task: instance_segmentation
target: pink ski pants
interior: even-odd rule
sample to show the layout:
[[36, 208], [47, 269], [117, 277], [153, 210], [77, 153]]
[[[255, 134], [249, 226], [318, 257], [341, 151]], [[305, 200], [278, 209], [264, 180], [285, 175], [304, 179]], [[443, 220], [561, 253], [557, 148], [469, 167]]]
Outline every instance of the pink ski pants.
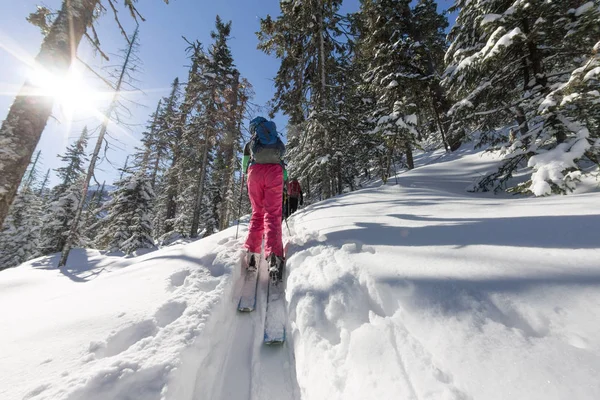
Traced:
[[250, 222], [248, 236], [245, 243], [245, 247], [249, 252], [260, 253], [263, 236], [265, 236], [265, 258], [273, 253], [277, 256], [283, 257], [282, 231], [282, 207], [283, 185], [283, 167], [278, 164], [255, 164], [249, 167], [247, 181], [250, 200], [252, 207], [252, 214]]

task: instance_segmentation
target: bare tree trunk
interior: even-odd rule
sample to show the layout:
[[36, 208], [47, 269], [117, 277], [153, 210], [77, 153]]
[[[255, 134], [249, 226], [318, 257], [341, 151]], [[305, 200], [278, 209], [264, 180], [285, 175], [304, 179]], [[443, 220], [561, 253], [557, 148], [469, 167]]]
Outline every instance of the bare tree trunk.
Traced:
[[436, 106], [435, 105], [435, 99], [432, 99], [432, 107], [438, 128], [440, 131], [445, 150], [446, 152], [450, 152], [450, 147], [447, 138], [447, 127], [446, 127], [442, 124], [438, 110]]
[[203, 154], [203, 159], [197, 189], [197, 194], [191, 228], [190, 237], [195, 238], [198, 236], [198, 232], [200, 216], [200, 209], [202, 204], [202, 200], [204, 192], [204, 186], [207, 169], [208, 159], [208, 155], [211, 145], [210, 140], [211, 142], [210, 134], [211, 133], [207, 132]]
[[179, 137], [174, 145], [173, 159], [168, 173], [167, 194], [166, 212], [165, 221], [165, 233], [172, 232], [175, 227], [173, 221], [176, 215], [177, 207], [176, 199], [178, 192], [178, 178], [176, 169], [179, 158]]
[[[326, 83], [326, 70], [325, 66], [326, 62], [324, 37], [325, 33], [323, 10], [324, 4], [318, 0], [319, 10], [318, 18], [319, 28], [319, 63], [321, 91], [320, 95], [321, 105], [321, 111], [323, 112], [326, 108], [326, 92], [327, 88]], [[322, 171], [322, 191], [324, 188], [324, 198], [329, 198], [332, 194], [331, 182], [332, 178], [330, 171], [326, 164], [323, 164]], [[328, 131], [324, 131], [323, 134], [324, 148], [326, 152], [331, 152], [331, 145]]]
[[[208, 160], [208, 155], [212, 146], [212, 141], [215, 134], [213, 131], [215, 123], [209, 124], [206, 130], [202, 164], [200, 174], [198, 179], [197, 194], [190, 232], [190, 237], [195, 238], [198, 236], [198, 232], [201, 208], [204, 191], [205, 180], [207, 172]], [[211, 108], [207, 109], [208, 117], [208, 121], [214, 121], [216, 118], [215, 113], [216, 113], [215, 109], [216, 105], [213, 103]], [[210, 99], [214, 102], [217, 88], [213, 86], [211, 89]]]
[[[52, 111], [54, 100], [51, 96], [43, 96], [35, 95], [37, 88], [31, 82], [26, 82], [14, 101], [0, 130], [0, 146], [3, 150], [0, 154], [0, 226], [2, 225], [35, 149], [49, 117]], [[72, 62], [76, 57], [76, 50], [87, 27], [92, 23], [94, 11], [100, 0], [82, 0], [76, 2], [64, 1], [61, 9], [49, 32], [42, 43], [40, 51], [35, 60], [40, 66], [57, 75], [63, 75], [67, 73]]]
[[[160, 163], [160, 160], [162, 156], [162, 144], [157, 144], [157, 149], [156, 158], [152, 167], [151, 178], [151, 185], [152, 189], [155, 189], [156, 181], [157, 176]], [[157, 107], [151, 127], [151, 136], [154, 140], [154, 135], [155, 135], [158, 116], [159, 112], [160, 112], [161, 100], [159, 100]]]
[[219, 216], [219, 229], [223, 231], [229, 224], [228, 210], [230, 209], [231, 198], [227, 198], [227, 193], [233, 193], [234, 176], [236, 163], [235, 146], [238, 130], [237, 131], [238, 123], [237, 113], [238, 103], [239, 73], [236, 73], [234, 77], [230, 95], [228, 100], [230, 125], [227, 130], [226, 135], [226, 139], [223, 144], [224, 148], [224, 159], [227, 164], [226, 168], [223, 172], [223, 181], [222, 185], [224, 196], [220, 205]]
[[30, 188], [35, 178], [35, 172], [39, 158], [41, 154], [41, 150], [39, 150], [36, 155], [35, 159], [33, 162], [31, 167], [27, 178], [24, 185], [25, 188]]
[[407, 141], [405, 144], [406, 147], [405, 152], [407, 164], [408, 169], [414, 169], [414, 161], [412, 148], [411, 143]]
[[50, 171], [52, 170], [48, 169], [43, 181], [42, 180], [42, 184], [40, 186], [38, 193], [39, 196], [43, 196], [47, 185], [49, 180]]
[[82, 190], [81, 200], [76, 211], [76, 213], [71, 225], [68, 237], [62, 251], [61, 258], [58, 265], [60, 267], [65, 266], [71, 249], [78, 232], [82, 212], [86, 199], [90, 181], [94, 173], [96, 163], [101, 149], [111, 116], [118, 106], [118, 100], [120, 95], [120, 91], [125, 77], [137, 38], [138, 30], [136, 29], [130, 42], [128, 49], [120, 74], [111, 103], [104, 117], [103, 121], [93, 153], [90, 162]]

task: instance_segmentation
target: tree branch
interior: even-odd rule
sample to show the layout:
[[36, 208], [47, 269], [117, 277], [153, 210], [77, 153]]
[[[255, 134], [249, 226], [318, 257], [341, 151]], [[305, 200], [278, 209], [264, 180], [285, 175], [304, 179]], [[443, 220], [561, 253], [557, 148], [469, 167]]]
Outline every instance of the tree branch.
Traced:
[[[108, 2], [113, 12], [115, 19], [116, 22], [122, 34], [125, 38], [129, 46], [130, 45], [131, 45], [129, 38], [123, 27], [120, 22], [119, 18], [118, 17], [118, 12], [114, 4], [113, 0], [108, 0]], [[134, 18], [135, 20], [135, 16], [132, 14]]]

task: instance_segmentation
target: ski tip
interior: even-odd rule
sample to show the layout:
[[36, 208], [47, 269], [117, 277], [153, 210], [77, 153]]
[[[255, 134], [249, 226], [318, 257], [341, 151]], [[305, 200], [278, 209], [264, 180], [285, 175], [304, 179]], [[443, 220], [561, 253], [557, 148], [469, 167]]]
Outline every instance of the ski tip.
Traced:
[[286, 338], [286, 331], [284, 327], [283, 333], [281, 337], [269, 337], [265, 332], [264, 339], [264, 344], [269, 345], [280, 345], [284, 343]]

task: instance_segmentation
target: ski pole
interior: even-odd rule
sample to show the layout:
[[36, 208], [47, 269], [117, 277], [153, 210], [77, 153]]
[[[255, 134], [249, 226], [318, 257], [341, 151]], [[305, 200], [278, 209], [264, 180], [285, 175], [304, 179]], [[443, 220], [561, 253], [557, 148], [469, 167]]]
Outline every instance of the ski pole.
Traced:
[[241, 211], [242, 199], [244, 191], [244, 183], [245, 175], [242, 171], [242, 178], [241, 182], [240, 195], [238, 211], [236, 234], [235, 238], [237, 241], [238, 236], [239, 226], [239, 222], [241, 215]]
[[284, 220], [287, 228], [288, 229], [288, 233], [291, 237], [291, 233], [287, 220], [287, 216]]

